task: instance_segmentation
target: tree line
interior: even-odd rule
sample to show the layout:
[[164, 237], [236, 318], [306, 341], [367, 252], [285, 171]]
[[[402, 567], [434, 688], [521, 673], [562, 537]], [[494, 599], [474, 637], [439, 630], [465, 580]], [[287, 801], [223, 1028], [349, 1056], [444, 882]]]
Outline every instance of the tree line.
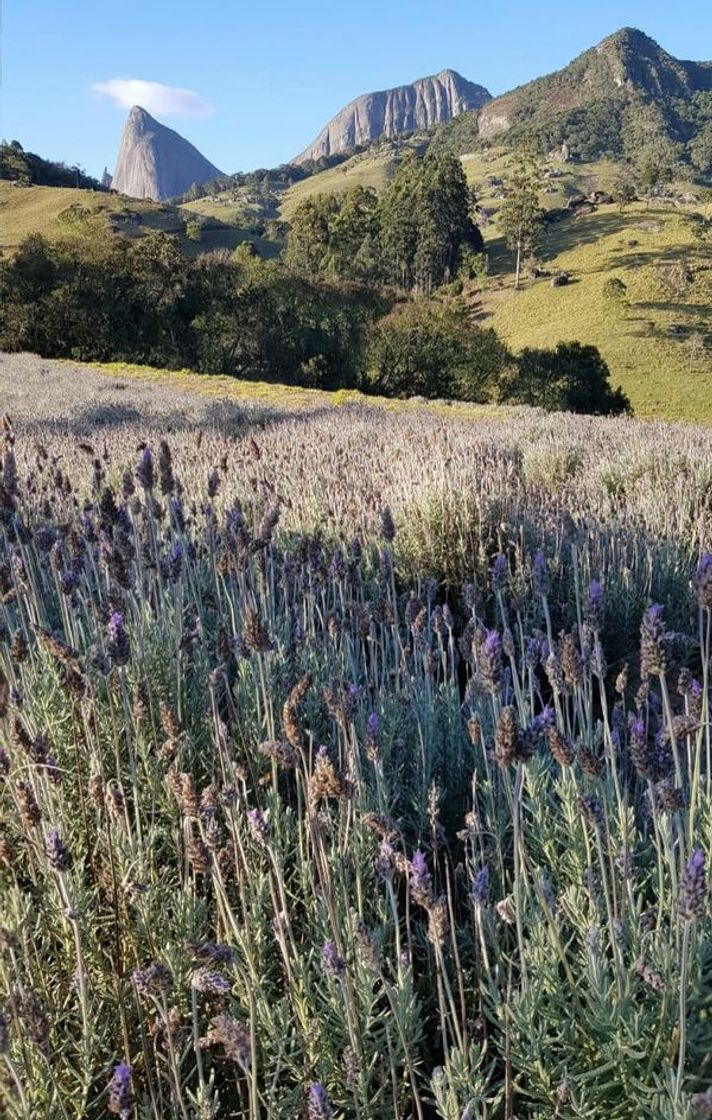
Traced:
[[448, 153], [407, 154], [379, 195], [370, 187], [357, 186], [340, 195], [322, 194], [309, 197], [298, 206], [292, 218], [286, 253], [287, 263], [297, 271], [313, 277], [320, 276], [389, 285], [427, 295], [454, 278], [467, 254], [483, 250], [483, 240], [474, 218], [473, 201], [460, 160]]
[[18, 140], [0, 142], [0, 179], [16, 182], [22, 185], [36, 185], [101, 190], [105, 189], [98, 180], [89, 175], [79, 166], [70, 166], [64, 163], [47, 160], [34, 153], [25, 151]]
[[349, 387], [396, 397], [416, 396], [474, 401], [499, 400], [604, 413], [627, 411], [628, 403], [620, 391], [612, 392], [607, 369], [595, 348], [563, 343], [554, 350], [527, 351], [515, 358], [492, 330], [476, 327], [464, 302], [446, 289], [430, 298], [381, 286], [298, 271], [286, 261], [266, 261], [251, 255], [247, 247], [187, 258], [175, 237], [155, 232], [139, 239], [77, 235], [52, 242], [37, 234], [24, 241], [13, 258], [0, 262], [0, 345], [2, 349], [84, 361], [122, 361], [169, 368], [189, 367], [203, 373], [258, 378], [320, 388]]

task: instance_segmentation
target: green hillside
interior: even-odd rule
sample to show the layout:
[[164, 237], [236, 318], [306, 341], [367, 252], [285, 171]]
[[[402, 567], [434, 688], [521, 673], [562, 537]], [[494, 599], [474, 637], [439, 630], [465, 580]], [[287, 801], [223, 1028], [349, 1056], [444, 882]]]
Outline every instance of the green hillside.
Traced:
[[39, 233], [51, 238], [93, 229], [118, 233], [131, 237], [140, 237], [153, 230], [179, 236], [186, 252], [193, 254], [220, 248], [232, 249], [245, 240], [253, 241], [261, 255], [271, 255], [276, 251], [274, 244], [257, 238], [234, 225], [213, 220], [205, 223], [198, 242], [185, 236], [186, 223], [193, 217], [174, 207], [146, 200], [131, 199], [113, 194], [82, 189], [38, 186], [22, 186], [6, 181], [0, 181], [0, 249], [11, 252], [29, 235]]
[[[494, 327], [513, 349], [551, 346], [564, 339], [597, 345], [611, 369], [614, 384], [621, 385], [630, 398], [637, 415], [712, 422], [712, 362], [699, 343], [712, 343], [712, 258], [709, 247], [695, 237], [700, 225], [698, 212], [682, 213], [671, 207], [646, 208], [638, 203], [621, 214], [616, 206], [602, 206], [593, 214], [565, 220], [550, 227], [544, 254], [545, 272], [565, 271], [571, 277], [568, 286], [552, 287], [550, 278], [525, 279], [521, 291], [514, 291], [510, 257], [498, 236], [488, 241], [493, 271], [484, 291], [472, 295], [477, 322]], [[616, 276], [627, 288], [622, 304], [604, 296], [604, 284]]]

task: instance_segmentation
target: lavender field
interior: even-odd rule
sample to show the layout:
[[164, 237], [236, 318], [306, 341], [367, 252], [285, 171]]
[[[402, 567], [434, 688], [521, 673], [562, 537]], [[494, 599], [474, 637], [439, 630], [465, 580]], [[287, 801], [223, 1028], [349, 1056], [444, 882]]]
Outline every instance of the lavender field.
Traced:
[[221, 401], [14, 355], [0, 364], [0, 622], [0, 1111], [15, 1120], [243, 1118], [247, 1120], [687, 1120], [712, 1115], [712, 951], [709, 874], [712, 845], [712, 430], [501, 409], [472, 420], [442, 408]]

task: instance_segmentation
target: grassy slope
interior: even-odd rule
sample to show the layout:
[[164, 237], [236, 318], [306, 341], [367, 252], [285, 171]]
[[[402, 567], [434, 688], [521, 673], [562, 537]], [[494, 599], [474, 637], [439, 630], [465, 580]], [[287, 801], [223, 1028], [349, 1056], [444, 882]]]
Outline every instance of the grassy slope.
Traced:
[[39, 232], [50, 235], [72, 228], [72, 214], [80, 207], [91, 218], [108, 220], [125, 212], [138, 213], [141, 217], [141, 226], [127, 226], [126, 231], [130, 233], [142, 227], [165, 230], [174, 234], [182, 228], [175, 212], [148, 201], [124, 199], [107, 193], [66, 188], [36, 186], [28, 187], [17, 187], [3, 180], [0, 184], [0, 243], [4, 249], [14, 249], [28, 235]]
[[[137, 200], [106, 193], [75, 189], [37, 186], [17, 187], [7, 181], [0, 181], [0, 249], [12, 252], [29, 234], [40, 233], [50, 237], [60, 236], [87, 223], [96, 223], [99, 228], [113, 226], [129, 236], [141, 236], [152, 229], [179, 236], [184, 249], [192, 254], [219, 248], [233, 248], [244, 240], [254, 241], [262, 255], [274, 254], [274, 244], [251, 236], [241, 229], [228, 225], [204, 230], [200, 244], [184, 238], [184, 217], [178, 209], [147, 200]], [[129, 213], [140, 215], [140, 223], [124, 222], [121, 216]]]
[[[610, 366], [614, 383], [624, 386], [638, 415], [712, 422], [712, 360], [691, 362], [685, 344], [691, 333], [699, 332], [712, 342], [712, 272], [698, 272], [689, 293], [674, 303], [661, 289], [655, 270], [658, 264], [685, 260], [702, 264], [702, 251], [694, 240], [688, 216], [670, 205], [646, 211], [644, 206], [633, 206], [621, 216], [615, 206], [600, 207], [595, 214], [551, 226], [545, 253], [547, 269], [571, 272], [573, 283], [567, 288], [552, 289], [547, 279], [525, 283], [523, 291], [512, 292], [511, 259], [499, 236], [496, 219], [499, 188], [488, 184], [489, 177], [505, 178], [510, 155], [502, 150], [465, 155], [462, 160], [469, 183], [475, 187], [481, 205], [495, 213], [485, 234], [493, 274], [487, 290], [476, 305], [483, 325], [492, 325], [516, 351], [526, 346], [554, 346], [558, 341], [574, 339], [598, 346]], [[374, 156], [367, 153], [295, 185], [285, 193], [281, 214], [287, 218], [299, 201], [313, 193], [335, 191], [360, 183], [378, 187], [382, 186], [393, 154], [387, 150]], [[547, 183], [540, 199], [546, 208], [562, 207], [570, 196], [595, 189], [610, 190], [620, 168], [611, 161], [553, 165], [559, 174]], [[611, 276], [619, 276], [628, 287], [628, 308], [613, 307], [602, 298], [603, 282]], [[675, 189], [690, 190], [689, 184], [678, 183]], [[638, 240], [638, 245], [630, 249], [628, 240]]]
[[[614, 384], [620, 384], [629, 395], [637, 415], [712, 422], [712, 364], [709, 359], [691, 362], [687, 341], [693, 332], [712, 337], [712, 271], [704, 271], [704, 252], [693, 240], [689, 217], [669, 207], [647, 210], [639, 204], [621, 215], [616, 207], [602, 207], [594, 215], [565, 221], [552, 227], [545, 255], [547, 271], [566, 270], [573, 282], [565, 288], [552, 288], [547, 278], [526, 282], [520, 292], [513, 291], [511, 275], [494, 277], [475, 305], [483, 325], [493, 326], [516, 351], [526, 346], [552, 346], [558, 341], [575, 339], [598, 346], [609, 365]], [[684, 260], [696, 266], [695, 279], [686, 294], [672, 301], [661, 287], [656, 266]], [[602, 297], [604, 281], [615, 275], [627, 285], [627, 306], [619, 307]], [[495, 267], [509, 267], [509, 259], [500, 240], [489, 241]]]

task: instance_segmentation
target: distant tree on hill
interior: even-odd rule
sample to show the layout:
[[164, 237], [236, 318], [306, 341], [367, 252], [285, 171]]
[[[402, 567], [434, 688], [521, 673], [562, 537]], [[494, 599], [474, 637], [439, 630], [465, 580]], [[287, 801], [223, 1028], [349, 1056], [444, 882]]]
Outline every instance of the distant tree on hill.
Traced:
[[563, 410], [584, 413], [612, 415], [631, 412], [630, 402], [620, 388], [613, 391], [610, 385], [610, 372], [597, 347], [576, 342], [559, 342], [555, 349], [525, 349], [518, 355], [515, 366], [508, 368], [500, 386], [500, 398], [504, 401], [542, 407], [548, 411]]
[[615, 181], [612, 192], [614, 200], [618, 203], [620, 212], [624, 211], [625, 207], [636, 200], [636, 188], [632, 173], [629, 169], [624, 169], [618, 176]]
[[675, 175], [676, 165], [672, 148], [668, 145], [654, 146], [643, 149], [638, 155], [635, 168], [636, 181], [648, 209], [653, 198], [661, 193], [673, 180]]
[[712, 120], [708, 120], [689, 144], [690, 159], [696, 169], [703, 175], [712, 175]]
[[337, 278], [366, 281], [377, 278], [379, 270], [379, 235], [377, 215], [378, 198], [373, 188], [357, 186], [345, 193], [330, 222], [328, 244], [328, 271]]
[[328, 271], [330, 258], [330, 240], [332, 223], [340, 208], [339, 197], [333, 194], [318, 194], [309, 197], [300, 203], [292, 219], [285, 257], [287, 264], [297, 272], [313, 277], [324, 274]]
[[471, 196], [460, 161], [445, 152], [418, 157], [415, 153], [403, 160], [379, 199], [372, 189], [359, 186], [340, 194], [310, 196], [298, 206], [292, 218], [286, 254], [289, 267], [305, 275], [366, 282], [383, 282], [429, 295], [437, 287], [453, 279], [466, 252], [482, 250], [483, 240], [471, 214]]
[[17, 139], [10, 142], [2, 141], [0, 145], [0, 179], [12, 181], [28, 185], [32, 184], [48, 186], [71, 187], [98, 190], [103, 189], [99, 181], [85, 173], [81, 167], [46, 160], [34, 153], [26, 152]]
[[499, 222], [508, 247], [515, 252], [515, 289], [519, 288], [522, 261], [524, 257], [533, 255], [539, 245], [542, 233], [544, 212], [539, 203], [539, 180], [536, 167], [532, 162], [521, 159], [514, 166], [506, 185], [507, 191], [505, 199], [499, 213]]
[[474, 401], [486, 401], [509, 359], [509, 352], [492, 329], [481, 330], [470, 322], [466, 310], [459, 304], [443, 304], [434, 300], [418, 299], [397, 307], [374, 325], [371, 332], [367, 363], [369, 385], [373, 391], [391, 396], [407, 397], [417, 395], [433, 398], [447, 398]]
[[428, 294], [435, 288], [453, 278], [459, 266], [463, 252], [469, 248], [479, 252], [483, 246], [482, 236], [472, 217], [470, 193], [461, 162], [447, 151], [431, 151], [423, 158], [412, 155], [404, 160], [384, 191], [379, 208], [379, 220], [386, 278], [399, 286]]

